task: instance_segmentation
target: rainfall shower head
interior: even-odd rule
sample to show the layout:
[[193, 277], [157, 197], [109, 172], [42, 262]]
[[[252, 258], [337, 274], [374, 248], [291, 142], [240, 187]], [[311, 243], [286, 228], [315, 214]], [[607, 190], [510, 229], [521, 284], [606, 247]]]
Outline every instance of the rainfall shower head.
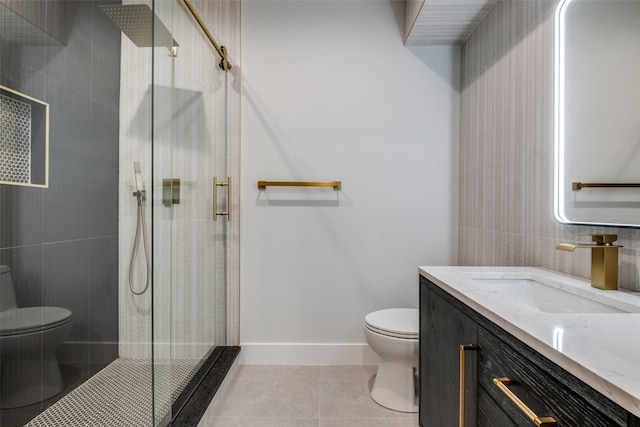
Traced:
[[127, 5], [99, 5], [103, 11], [137, 47], [142, 47], [165, 46], [171, 51], [178, 45], [167, 28], [153, 12], [149, 6], [145, 4], [131, 4]]

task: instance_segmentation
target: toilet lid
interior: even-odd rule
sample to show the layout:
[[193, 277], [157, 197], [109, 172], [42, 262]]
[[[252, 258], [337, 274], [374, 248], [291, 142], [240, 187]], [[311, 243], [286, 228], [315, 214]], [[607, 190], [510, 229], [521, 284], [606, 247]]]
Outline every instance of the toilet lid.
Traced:
[[365, 318], [366, 327], [375, 332], [385, 335], [403, 338], [418, 338], [419, 330], [419, 315], [417, 309], [399, 308], [387, 309], [369, 313]]
[[57, 307], [29, 307], [23, 308], [10, 309], [0, 313], [0, 336], [6, 336], [29, 333], [53, 328], [64, 324], [70, 321], [72, 313], [68, 309]]

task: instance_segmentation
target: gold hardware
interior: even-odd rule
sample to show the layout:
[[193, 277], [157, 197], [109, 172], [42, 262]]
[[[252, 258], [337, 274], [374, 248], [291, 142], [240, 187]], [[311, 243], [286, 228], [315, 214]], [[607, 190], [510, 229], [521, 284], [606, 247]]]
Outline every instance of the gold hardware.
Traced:
[[217, 181], [217, 177], [213, 177], [213, 221], [217, 221], [217, 189], [218, 185]]
[[[217, 222], [217, 216], [227, 216], [228, 221], [231, 221], [231, 179], [229, 176], [227, 182], [218, 182], [217, 177], [213, 177], [213, 220]], [[227, 201], [228, 207], [226, 211], [217, 211], [217, 187], [227, 187]]]
[[470, 344], [461, 344], [459, 348], [460, 373], [459, 396], [459, 427], [465, 427], [465, 377], [466, 355], [466, 351], [473, 351], [477, 350], [477, 346]]
[[493, 383], [536, 425], [536, 426], [543, 427], [553, 427], [557, 426], [556, 420], [552, 417], [539, 417], [510, 390], [506, 387], [513, 382], [508, 378], [494, 378]]
[[296, 182], [268, 181], [264, 181], [260, 180], [262, 181], [258, 181], [258, 189], [263, 190], [268, 186], [272, 186], [289, 187], [293, 186], [304, 187], [332, 187], [336, 190], [341, 190], [341, 181], [323, 182]]
[[227, 52], [224, 46], [220, 47], [215, 40], [197, 11], [191, 2], [191, 0], [183, 0], [183, 1], [207, 37], [221, 58], [219, 65], [221, 69], [227, 71], [231, 69], [232, 65], [228, 58]]
[[618, 248], [623, 246], [613, 244], [617, 239], [617, 235], [613, 234], [590, 234], [594, 244], [582, 244], [576, 245], [564, 243], [557, 245], [555, 249], [571, 252], [577, 248], [592, 248], [591, 275], [591, 285], [593, 287], [605, 290], [618, 290]]
[[583, 188], [640, 188], [640, 184], [634, 183], [592, 183], [572, 182], [572, 189], [577, 191]]
[[163, 179], [162, 183], [163, 187], [163, 203], [165, 207], [170, 207], [174, 204], [180, 204], [180, 179]]

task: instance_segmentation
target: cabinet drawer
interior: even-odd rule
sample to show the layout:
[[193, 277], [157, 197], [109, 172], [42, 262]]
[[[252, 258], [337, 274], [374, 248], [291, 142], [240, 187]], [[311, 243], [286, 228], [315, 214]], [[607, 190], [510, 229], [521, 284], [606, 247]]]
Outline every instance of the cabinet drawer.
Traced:
[[477, 396], [478, 400], [477, 405], [477, 426], [480, 427], [498, 426], [503, 427], [519, 427], [502, 409], [483, 388], [480, 387], [477, 391]]
[[509, 344], [484, 328], [479, 328], [478, 341], [480, 348], [478, 352], [478, 384], [502, 409], [517, 426], [530, 426], [534, 425], [514, 403], [493, 382], [494, 378], [507, 377], [513, 382], [508, 388], [539, 417], [553, 417], [558, 422], [558, 426], [597, 427], [627, 426], [627, 412], [548, 360], [544, 364], [538, 360], [541, 356], [534, 354], [532, 350], [524, 345], [514, 348], [518, 344], [513, 338]]

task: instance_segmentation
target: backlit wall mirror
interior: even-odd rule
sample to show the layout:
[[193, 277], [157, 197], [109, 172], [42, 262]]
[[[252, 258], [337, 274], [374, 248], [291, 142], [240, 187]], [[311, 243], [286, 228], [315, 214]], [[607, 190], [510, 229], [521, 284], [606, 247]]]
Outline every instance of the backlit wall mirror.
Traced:
[[7, 87], [0, 86], [0, 184], [42, 187], [48, 187], [48, 172], [49, 108], [48, 104]]
[[640, 226], [640, 0], [561, 0], [556, 10], [555, 22], [555, 173], [554, 215], [562, 223], [626, 226]]

